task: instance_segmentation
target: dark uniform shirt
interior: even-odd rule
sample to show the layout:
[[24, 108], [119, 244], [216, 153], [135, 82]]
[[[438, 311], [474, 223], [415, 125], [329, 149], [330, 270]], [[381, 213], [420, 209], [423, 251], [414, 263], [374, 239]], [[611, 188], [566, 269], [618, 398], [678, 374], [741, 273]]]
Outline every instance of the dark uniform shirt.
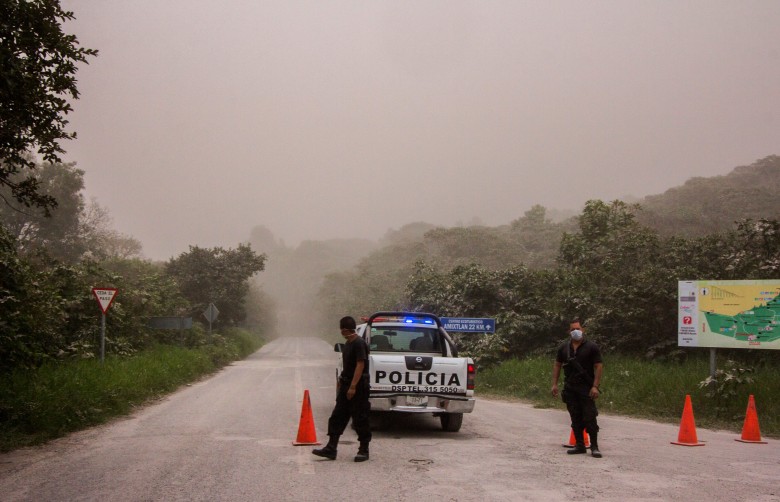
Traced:
[[363, 368], [363, 376], [367, 378], [369, 370], [368, 366], [368, 356], [369, 350], [367, 344], [361, 337], [357, 337], [351, 342], [345, 343], [342, 351], [343, 369], [340, 376], [341, 380], [349, 383], [352, 381], [357, 364], [360, 360], [366, 361]]
[[[595, 376], [594, 365], [603, 362], [601, 353], [599, 347], [594, 343], [588, 340], [584, 340], [582, 344], [575, 350], [570, 341], [561, 345], [558, 350], [556, 361], [562, 363], [564, 372], [564, 386], [569, 388], [588, 389], [592, 386]], [[579, 369], [575, 363], [579, 363]]]

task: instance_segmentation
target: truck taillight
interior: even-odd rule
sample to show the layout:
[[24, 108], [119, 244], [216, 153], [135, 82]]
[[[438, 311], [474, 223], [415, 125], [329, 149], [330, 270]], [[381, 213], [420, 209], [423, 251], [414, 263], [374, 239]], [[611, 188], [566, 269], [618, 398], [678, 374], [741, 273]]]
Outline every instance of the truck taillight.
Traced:
[[475, 380], [476, 368], [474, 364], [468, 364], [467, 369], [467, 390], [474, 390]]

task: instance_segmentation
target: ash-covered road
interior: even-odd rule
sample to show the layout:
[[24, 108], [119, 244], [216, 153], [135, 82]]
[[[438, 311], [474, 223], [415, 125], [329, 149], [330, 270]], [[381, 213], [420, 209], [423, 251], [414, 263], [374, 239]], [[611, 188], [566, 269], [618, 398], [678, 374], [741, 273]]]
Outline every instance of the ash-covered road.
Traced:
[[567, 456], [561, 445], [569, 436], [568, 416], [564, 409], [542, 410], [520, 403], [479, 399], [474, 413], [466, 416], [460, 433], [441, 432], [438, 419], [425, 415], [405, 417], [388, 430], [374, 432], [370, 461], [359, 465], [351, 461], [357, 448], [355, 433], [349, 428], [342, 440], [336, 462], [312, 456], [309, 447], [291, 445], [297, 433], [304, 389], [310, 390], [318, 438], [325, 439], [327, 420], [333, 404], [337, 354], [321, 339], [291, 337], [274, 341], [250, 357], [137, 412], [133, 416], [38, 447], [0, 455], [0, 500], [6, 502], [23, 500], [234, 501], [326, 501], [423, 500], [427, 501], [588, 500], [780, 501], [780, 441], [770, 440], [765, 446], [734, 442], [735, 434], [698, 429], [699, 438], [707, 445], [691, 448], [668, 444], [677, 438], [678, 426], [611, 416], [600, 416], [602, 460], [583, 455]]

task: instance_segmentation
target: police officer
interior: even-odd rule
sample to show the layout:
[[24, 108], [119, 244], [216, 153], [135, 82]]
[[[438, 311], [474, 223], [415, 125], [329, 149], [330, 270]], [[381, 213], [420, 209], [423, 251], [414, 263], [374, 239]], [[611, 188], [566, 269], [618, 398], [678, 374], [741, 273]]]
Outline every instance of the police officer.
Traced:
[[584, 339], [584, 330], [579, 320], [574, 318], [569, 325], [570, 340], [560, 346], [553, 366], [552, 381], [552, 396], [558, 397], [558, 383], [561, 367], [564, 369], [564, 386], [562, 397], [570, 414], [571, 424], [576, 443], [574, 448], [567, 450], [567, 454], [581, 454], [587, 452], [584, 440], [584, 430], [587, 430], [590, 437], [592, 457], [602, 458], [598, 445], [598, 431], [596, 400], [600, 395], [599, 387], [603, 370], [603, 362], [599, 347], [594, 343]]
[[364, 340], [356, 334], [356, 323], [353, 317], [342, 317], [339, 324], [342, 336], [347, 340], [342, 350], [343, 369], [339, 379], [338, 384], [336, 404], [328, 422], [328, 432], [329, 440], [326, 447], [312, 450], [312, 454], [332, 460], [336, 459], [338, 442], [351, 417], [360, 444], [357, 454], [354, 458], [354, 462], [362, 462], [369, 459], [369, 444], [372, 438], [369, 421], [370, 404], [369, 400], [368, 347]]

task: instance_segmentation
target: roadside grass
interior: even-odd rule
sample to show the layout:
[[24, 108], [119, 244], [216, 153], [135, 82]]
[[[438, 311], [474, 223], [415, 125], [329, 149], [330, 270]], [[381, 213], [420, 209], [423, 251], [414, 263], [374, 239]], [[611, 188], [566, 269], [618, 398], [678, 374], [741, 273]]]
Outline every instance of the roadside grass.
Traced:
[[[740, 434], [744, 422], [749, 395], [754, 394], [762, 436], [778, 438], [780, 434], [780, 395], [780, 368], [767, 365], [756, 367], [750, 375], [752, 383], [734, 384], [732, 396], [707, 396], [708, 388], [700, 388], [699, 383], [709, 377], [709, 361], [703, 358], [693, 358], [681, 363], [648, 361], [637, 358], [614, 355], [606, 359], [598, 404], [601, 412], [674, 423], [680, 423], [686, 394], [690, 394], [697, 427], [735, 431]], [[547, 357], [535, 357], [522, 360], [509, 360], [499, 365], [477, 372], [477, 393], [499, 397], [510, 397], [528, 401], [541, 408], [566, 408], [560, 399], [551, 397], [552, 358]], [[558, 388], [563, 386], [563, 373]]]
[[5, 452], [21, 447], [38, 444], [109, 420], [129, 413], [135, 407], [173, 391], [182, 385], [196, 380], [236, 360], [244, 358], [262, 346], [262, 339], [243, 330], [234, 329], [217, 336], [210, 344], [194, 348], [165, 345], [159, 345], [129, 357], [109, 356], [103, 365], [96, 359], [73, 360], [46, 364], [34, 370], [18, 370], [0, 376], [0, 451]]

